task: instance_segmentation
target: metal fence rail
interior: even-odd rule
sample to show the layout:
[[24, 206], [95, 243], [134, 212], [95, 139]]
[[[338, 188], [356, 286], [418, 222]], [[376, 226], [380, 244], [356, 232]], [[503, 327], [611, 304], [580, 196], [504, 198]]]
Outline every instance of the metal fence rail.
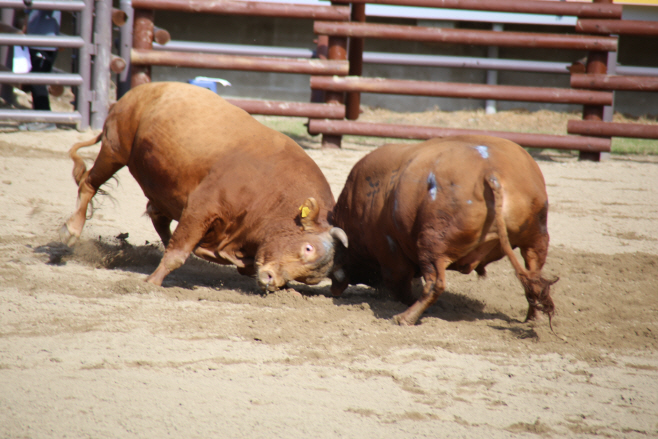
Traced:
[[[92, 109], [94, 93], [91, 72], [91, 59], [100, 42], [93, 44], [92, 37], [93, 16], [94, 4], [92, 0], [34, 0], [31, 5], [31, 9], [56, 10], [75, 14], [77, 27], [75, 36], [60, 35], [56, 36], [24, 35], [15, 31], [0, 33], [0, 46], [8, 46], [4, 53], [11, 54], [13, 46], [41, 46], [61, 48], [70, 48], [76, 51], [76, 64], [71, 67], [75, 73], [32, 73], [20, 74], [9, 72], [0, 72], [0, 84], [11, 84], [65, 85], [75, 87], [76, 92], [76, 111], [69, 113], [13, 109], [3, 109], [0, 113], [1, 119], [22, 122], [42, 122], [72, 124], [83, 130], [89, 127], [91, 112], [107, 106], [107, 99], [94, 103], [96, 108]], [[1, 0], [0, 7], [6, 10], [21, 9], [25, 8], [25, 3], [21, 0]], [[11, 30], [11, 23], [5, 23], [4, 30]], [[12, 20], [13, 12], [9, 14], [4, 14]], [[97, 20], [102, 20], [107, 17], [97, 16]]]

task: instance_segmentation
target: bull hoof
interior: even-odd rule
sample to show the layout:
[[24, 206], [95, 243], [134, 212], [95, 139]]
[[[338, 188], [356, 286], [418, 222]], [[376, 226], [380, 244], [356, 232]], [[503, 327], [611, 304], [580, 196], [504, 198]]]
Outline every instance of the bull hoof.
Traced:
[[60, 228], [59, 232], [60, 240], [65, 244], [70, 247], [74, 245], [77, 241], [78, 237], [70, 233], [67, 224], [65, 224]]
[[413, 323], [408, 322], [403, 314], [398, 314], [393, 317], [393, 323], [402, 326], [413, 326]]

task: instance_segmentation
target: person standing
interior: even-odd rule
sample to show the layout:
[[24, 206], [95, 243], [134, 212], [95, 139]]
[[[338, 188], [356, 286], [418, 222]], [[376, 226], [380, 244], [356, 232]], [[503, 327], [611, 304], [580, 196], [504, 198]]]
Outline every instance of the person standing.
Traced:
[[[61, 12], [50, 10], [29, 10], [26, 25], [26, 34], [52, 36], [58, 35], [61, 21]], [[32, 67], [31, 72], [36, 73], [50, 73], [57, 55], [57, 49], [52, 47], [29, 47], [30, 59]], [[48, 87], [45, 85], [32, 85], [33, 109], [38, 110], [50, 110]]]

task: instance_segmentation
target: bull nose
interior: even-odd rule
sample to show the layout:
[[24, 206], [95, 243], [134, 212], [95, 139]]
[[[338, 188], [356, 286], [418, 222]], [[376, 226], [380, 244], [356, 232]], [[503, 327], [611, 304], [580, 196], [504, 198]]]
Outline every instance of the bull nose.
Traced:
[[277, 287], [274, 284], [274, 274], [271, 270], [265, 269], [261, 269], [258, 274], [258, 280], [261, 285], [262, 286], [269, 290]]

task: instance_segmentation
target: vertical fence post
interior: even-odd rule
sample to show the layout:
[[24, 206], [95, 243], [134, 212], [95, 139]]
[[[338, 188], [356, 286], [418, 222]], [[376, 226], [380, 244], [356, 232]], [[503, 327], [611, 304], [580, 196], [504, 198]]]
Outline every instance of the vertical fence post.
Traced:
[[[586, 68], [586, 73], [591, 74], [606, 74], [607, 70], [608, 52], [596, 51], [592, 51], [588, 53]], [[583, 120], [603, 121], [604, 113], [604, 106], [588, 105], [583, 106]], [[601, 152], [579, 151], [579, 160], [601, 161]], [[612, 3], [612, 0], [594, 0], [594, 3]]]
[[[150, 10], [134, 9], [133, 36], [133, 48], [138, 49], [144, 49], [151, 50], [153, 45], [154, 31], [154, 11]], [[133, 88], [142, 84], [151, 82], [151, 66], [132, 66], [131, 77], [131, 87]]]
[[[364, 38], [350, 38], [349, 49], [349, 76], [362, 76], [363, 62]], [[349, 120], [357, 120], [360, 112], [360, 92], [348, 92], [346, 98], [346, 118]], [[365, 11], [365, 3], [352, 3], [351, 21], [358, 22], [365, 22], [366, 18]]]
[[[0, 63], [10, 71], [12, 70], [13, 62], [13, 46], [2, 46], [0, 49]], [[0, 84], [0, 96], [7, 104], [13, 104], [14, 99], [13, 88], [12, 84]], [[13, 24], [15, 13], [14, 9], [8, 8], [3, 8], [1, 12], [1, 22], [6, 25], [13, 26]]]
[[[313, 57], [323, 60], [328, 60], [328, 51], [329, 37], [326, 35], [318, 35], [317, 39], [314, 41], [316, 44], [316, 50]], [[325, 102], [325, 93], [323, 90], [311, 89], [311, 103], [321, 103]]]
[[91, 76], [91, 56], [94, 52], [93, 37], [93, 26], [94, 0], [84, 0], [85, 6], [83, 10], [79, 12], [79, 20], [76, 22], [78, 27], [77, 31], [85, 43], [78, 51], [78, 72], [82, 78], [83, 83], [77, 88], [76, 99], [76, 107], [81, 116], [81, 120], [78, 129], [83, 131], [90, 127], [90, 103], [92, 99], [90, 87], [92, 83]]
[[[347, 38], [343, 37], [329, 37], [328, 60], [347, 60]], [[322, 139], [322, 148], [341, 148], [342, 135], [323, 134]], [[325, 95], [325, 102], [330, 104], [334, 103], [343, 104], [345, 99], [345, 94], [342, 92], [327, 91]]]
[[[497, 85], [498, 81], [498, 70], [487, 70], [486, 75], [486, 81], [487, 85]], [[485, 114], [495, 114], [497, 111], [497, 105], [496, 100], [485, 100]], [[498, 58], [499, 54], [499, 46], [488, 46], [487, 50], [487, 54], [488, 58]], [[494, 22], [493, 27], [493, 31], [503, 31], [503, 24], [495, 23]]]
[[95, 0], [95, 7], [94, 38], [95, 51], [92, 81], [94, 91], [91, 108], [91, 116], [90, 123], [92, 129], [102, 129], [109, 108], [109, 94], [110, 72], [112, 28], [111, 14], [112, 14], [112, 0]]
[[119, 79], [117, 87], [117, 100], [131, 89], [131, 72], [130, 53], [133, 43], [133, 33], [134, 13], [131, 0], [120, 0], [120, 9], [127, 14], [127, 20], [125, 24], [120, 27], [120, 40], [119, 55], [126, 63], [126, 67], [119, 75]]

